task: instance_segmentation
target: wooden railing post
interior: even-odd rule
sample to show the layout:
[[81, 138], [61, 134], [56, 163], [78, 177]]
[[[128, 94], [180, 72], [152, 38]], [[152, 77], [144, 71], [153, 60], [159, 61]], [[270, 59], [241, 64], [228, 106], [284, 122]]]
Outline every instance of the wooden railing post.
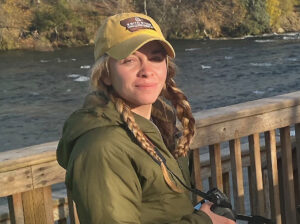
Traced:
[[271, 212], [271, 216], [276, 222], [276, 224], [281, 224], [281, 216], [280, 205], [279, 184], [278, 173], [277, 158], [276, 143], [275, 130], [271, 130], [264, 133], [265, 135], [265, 142], [267, 162], [268, 176], [269, 184], [270, 200]]
[[[195, 187], [200, 190], [202, 190], [203, 189], [201, 176], [201, 172], [200, 155], [199, 150], [198, 148], [193, 150], [193, 169], [194, 173]], [[203, 199], [199, 196], [196, 196], [196, 202], [197, 202]]]
[[297, 223], [296, 218], [296, 212], [295, 195], [294, 186], [293, 171], [292, 156], [292, 152], [290, 138], [290, 128], [288, 125], [287, 127], [281, 128], [280, 129], [281, 150], [282, 160], [282, 171], [284, 196], [285, 218], [287, 224], [292, 224]]
[[260, 134], [256, 133], [252, 135], [248, 136], [249, 142], [250, 166], [251, 170], [251, 185], [249, 186], [251, 191], [253, 192], [252, 196], [253, 204], [254, 204], [253, 209], [254, 209], [253, 214], [260, 215], [265, 215], [264, 208], [264, 198], [263, 185], [262, 174], [261, 161], [260, 146], [260, 142], [259, 135]]
[[27, 224], [41, 224], [39, 223], [48, 224], [52, 224], [54, 223], [53, 212], [52, 195], [51, 186], [46, 186], [48, 187], [44, 187], [25, 192], [21, 193], [23, 207], [24, 217], [24, 223]]
[[229, 140], [230, 152], [231, 162], [232, 172], [234, 200], [235, 208], [237, 212], [243, 214], [245, 213], [244, 196], [243, 175], [241, 152], [240, 139]]
[[10, 216], [10, 220], [11, 224], [24, 224], [23, 204], [22, 201], [22, 200], [21, 193], [17, 193], [13, 195], [7, 197], [8, 199], [9, 210]]
[[230, 179], [229, 172], [225, 172], [227, 173], [223, 173], [223, 191], [227, 196], [230, 200], [231, 197], [230, 186]]
[[222, 173], [221, 154], [221, 150], [220, 143], [216, 143], [218, 144], [211, 145], [209, 146], [210, 162], [211, 169], [212, 185], [214, 187], [216, 187], [223, 192], [223, 186]]
[[297, 166], [298, 182], [298, 189], [296, 189], [296, 193], [298, 196], [298, 214], [298, 223], [300, 223], [300, 123], [299, 123], [295, 125], [295, 129], [296, 143], [296, 162]]
[[250, 166], [248, 168], [247, 166], [248, 178], [249, 194], [249, 200], [251, 212], [251, 214], [256, 211], [255, 207], [256, 205], [253, 199], [254, 197], [254, 191], [252, 185], [253, 185], [252, 180], [253, 182], [253, 178], [251, 178], [252, 174], [252, 170]]
[[263, 175], [263, 183], [264, 189], [263, 187], [264, 195], [264, 199], [265, 205], [264, 209], [265, 213], [263, 216], [267, 218], [274, 218], [271, 216], [271, 212], [270, 195], [270, 191], [269, 187], [270, 187], [268, 175], [268, 171], [267, 169], [263, 169], [262, 173]]

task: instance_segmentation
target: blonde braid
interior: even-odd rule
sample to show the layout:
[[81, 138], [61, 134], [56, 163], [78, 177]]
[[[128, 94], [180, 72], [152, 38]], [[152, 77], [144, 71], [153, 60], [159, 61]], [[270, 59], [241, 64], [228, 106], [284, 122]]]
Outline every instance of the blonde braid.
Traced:
[[166, 84], [163, 95], [169, 100], [170, 100], [176, 110], [177, 116], [182, 125], [182, 135], [179, 140], [176, 149], [175, 148], [174, 153], [175, 159], [182, 156], [186, 156], [193, 137], [195, 132], [195, 120], [192, 114], [192, 111], [190, 105], [187, 100], [187, 98], [181, 90], [177, 87], [175, 82], [173, 78], [175, 74], [175, 65], [169, 62], [168, 70], [168, 76], [166, 82]]
[[181, 193], [183, 192], [183, 189], [179, 187], [173, 182], [169, 176], [169, 174], [165, 165], [161, 157], [157, 155], [156, 151], [154, 150], [155, 146], [149, 141], [145, 135], [140, 129], [135, 121], [134, 117], [131, 111], [129, 106], [120, 98], [110, 92], [109, 95], [110, 98], [115, 105], [118, 112], [121, 114], [124, 121], [127, 125], [129, 129], [140, 144], [143, 149], [153, 158], [158, 161], [159, 161], [161, 169], [162, 169], [163, 176], [166, 182], [170, 187], [170, 188], [176, 192]]

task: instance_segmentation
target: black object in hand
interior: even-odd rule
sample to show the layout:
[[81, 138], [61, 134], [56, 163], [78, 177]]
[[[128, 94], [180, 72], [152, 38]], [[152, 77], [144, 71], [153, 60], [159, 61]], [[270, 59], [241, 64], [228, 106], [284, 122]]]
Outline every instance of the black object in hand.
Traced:
[[236, 221], [236, 219], [248, 221], [249, 223], [247, 224], [274, 224], [275, 222], [270, 219], [268, 219], [264, 217], [256, 215], [252, 216], [248, 216], [239, 214], [237, 214], [232, 210], [232, 206], [227, 196], [219, 190], [217, 188], [213, 188], [207, 192], [207, 200], [212, 201], [210, 202], [214, 203], [211, 207], [211, 211], [212, 211], [217, 214], [225, 217], [230, 219], [234, 221]]
[[215, 204], [214, 203], [211, 207], [211, 211], [212, 211], [216, 214], [223, 216], [234, 221], [236, 221], [236, 217], [234, 211], [229, 208], [222, 207], [218, 206]]
[[236, 216], [233, 210], [232, 211], [232, 206], [227, 196], [219, 190], [217, 188], [213, 188], [207, 192], [208, 200], [212, 202], [213, 204], [211, 207], [211, 211], [215, 213], [216, 214], [223, 216], [234, 221], [236, 221]]

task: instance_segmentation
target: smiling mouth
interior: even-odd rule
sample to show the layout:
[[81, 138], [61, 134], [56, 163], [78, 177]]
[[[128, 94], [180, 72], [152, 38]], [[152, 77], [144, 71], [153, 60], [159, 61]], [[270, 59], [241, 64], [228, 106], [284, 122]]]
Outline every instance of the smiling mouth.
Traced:
[[155, 83], [147, 83], [143, 84], [137, 84], [136, 87], [139, 88], [149, 88], [157, 86], [157, 84]]

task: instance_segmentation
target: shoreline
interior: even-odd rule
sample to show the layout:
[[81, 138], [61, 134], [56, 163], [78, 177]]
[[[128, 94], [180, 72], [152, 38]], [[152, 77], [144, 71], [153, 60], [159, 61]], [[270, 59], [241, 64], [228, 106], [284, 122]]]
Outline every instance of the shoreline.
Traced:
[[122, 4], [117, 4], [117, 1], [100, 2], [88, 1], [83, 2], [59, 0], [54, 4], [50, 1], [26, 1], [16, 0], [12, 2], [7, 1], [0, 5], [1, 24], [0, 27], [0, 51], [4, 51], [17, 49], [21, 50], [52, 51], [66, 47], [76, 47], [93, 45], [95, 32], [103, 21], [109, 16], [123, 12], [141, 12], [147, 14], [159, 22], [159, 24], [168, 40], [193, 40], [197, 39], [201, 40], [210, 39], [215, 40], [242, 39], [248, 36], [248, 34], [255, 34], [263, 35], [267, 32], [287, 33], [292, 32], [300, 32], [300, 0], [287, 2], [282, 0], [270, 3], [271, 5], [262, 6], [260, 3], [246, 4], [242, 2], [216, 2], [207, 0], [197, 4], [192, 1], [185, 0], [174, 3], [165, 1], [163, 7], [159, 2], [154, 2], [146, 5], [145, 2], [131, 1], [122, 1]]
[[[266, 33], [258, 35], [248, 35], [237, 37], [224, 37], [208, 38], [198, 39], [201, 40], [241, 40], [255, 38], [275, 37], [280, 36], [299, 36], [299, 40], [300, 38], [300, 29], [299, 31], [295, 31], [279, 33], [274, 32], [272, 33]], [[192, 40], [199, 40], [197, 39], [189, 39]], [[190, 40], [188, 39], [183, 39], [186, 40]]]
[[[43, 42], [40, 40], [35, 40], [31, 43], [30, 47], [27, 45], [19, 45], [24, 47], [22, 47], [4, 50], [0, 48], [0, 53], [18, 50], [42, 52], [50, 52], [68, 48], [92, 47], [95, 44], [91, 40], [89, 44], [76, 44], [71, 46], [67, 46], [54, 44], [54, 46], [47, 42]], [[300, 39], [300, 29], [299, 31], [295, 31], [279, 33], [274, 32], [272, 33], [266, 33], [258, 35], [248, 35], [237, 37], [211, 37], [195, 38], [169, 39], [169, 41], [188, 40], [192, 40], [207, 41], [211, 40], [215, 41], [222, 40], [239, 40], [250, 39], [271, 37], [272, 38], [282, 36], [297, 36], [297, 39]]]

